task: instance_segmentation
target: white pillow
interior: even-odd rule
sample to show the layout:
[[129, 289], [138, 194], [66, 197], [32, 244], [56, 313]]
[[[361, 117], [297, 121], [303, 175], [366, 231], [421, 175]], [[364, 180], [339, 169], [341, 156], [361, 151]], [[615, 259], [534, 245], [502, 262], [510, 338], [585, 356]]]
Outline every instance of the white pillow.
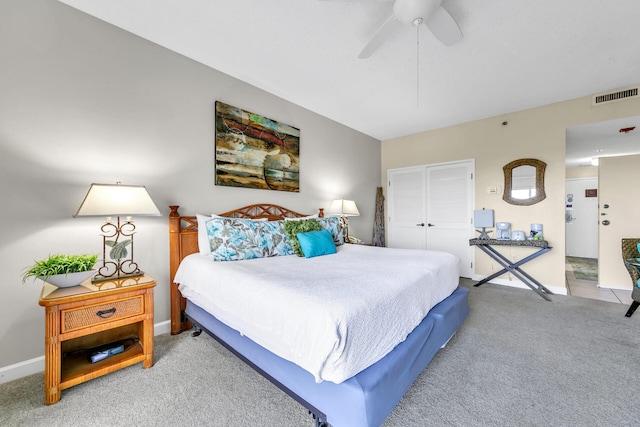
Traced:
[[199, 252], [203, 255], [210, 255], [211, 253], [210, 246], [206, 229], [206, 221], [211, 219], [214, 215], [208, 216], [206, 215], [196, 214], [197, 219], [198, 231], [198, 242]]
[[[198, 229], [198, 245], [200, 254], [205, 255], [211, 255], [210, 242], [207, 234], [206, 225], [207, 221], [213, 218], [224, 218], [220, 216], [215, 214], [211, 214], [210, 216], [200, 214], [196, 214]], [[260, 219], [255, 219], [255, 221], [267, 221], [267, 218], [258, 218]]]

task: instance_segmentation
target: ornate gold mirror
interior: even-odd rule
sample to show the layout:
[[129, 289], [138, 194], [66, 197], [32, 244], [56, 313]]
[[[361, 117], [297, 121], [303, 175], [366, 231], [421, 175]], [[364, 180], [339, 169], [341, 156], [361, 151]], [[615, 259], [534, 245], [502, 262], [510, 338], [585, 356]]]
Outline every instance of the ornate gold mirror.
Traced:
[[505, 184], [504, 186], [503, 199], [508, 203], [516, 205], [532, 205], [545, 199], [546, 197], [544, 186], [544, 175], [546, 167], [546, 163], [536, 159], [519, 159], [509, 163], [503, 167]]

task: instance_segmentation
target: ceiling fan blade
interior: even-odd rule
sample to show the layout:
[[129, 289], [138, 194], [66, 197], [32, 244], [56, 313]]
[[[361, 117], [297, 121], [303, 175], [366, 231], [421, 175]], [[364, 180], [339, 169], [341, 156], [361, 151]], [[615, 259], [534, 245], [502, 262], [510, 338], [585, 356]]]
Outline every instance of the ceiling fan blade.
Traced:
[[365, 46], [362, 50], [358, 56], [359, 59], [365, 59], [369, 57], [376, 50], [382, 45], [395, 29], [397, 26], [402, 25], [398, 23], [392, 14], [382, 25], [377, 31], [374, 35]]
[[426, 21], [426, 25], [436, 37], [446, 46], [450, 46], [459, 41], [463, 38], [461, 30], [451, 15], [441, 6], [440, 6], [430, 18]]

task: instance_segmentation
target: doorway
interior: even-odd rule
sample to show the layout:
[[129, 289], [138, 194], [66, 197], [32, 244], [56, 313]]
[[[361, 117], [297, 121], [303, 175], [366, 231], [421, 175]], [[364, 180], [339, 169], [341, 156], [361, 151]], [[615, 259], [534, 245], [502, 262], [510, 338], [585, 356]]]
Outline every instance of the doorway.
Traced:
[[598, 283], [598, 176], [582, 178], [566, 179], [565, 184], [565, 233], [566, 279], [568, 293], [577, 296], [596, 296], [600, 293], [597, 288]]
[[[594, 280], [585, 295], [577, 295], [576, 281], [584, 280], [573, 275], [573, 267], [567, 257], [567, 287], [570, 294], [626, 304], [630, 302], [630, 290], [624, 288], [629, 278], [624, 278], [625, 271], [620, 258], [620, 236], [614, 232], [616, 226], [624, 226], [624, 233], [630, 234], [636, 231], [640, 236], [640, 230], [633, 230], [635, 222], [620, 218], [627, 211], [633, 212], [634, 199], [623, 193], [614, 203], [618, 209], [613, 217], [613, 210], [604, 207], [614, 206], [610, 189], [624, 187], [623, 183], [630, 178], [628, 174], [637, 169], [636, 164], [629, 166], [620, 163], [608, 169], [601, 167], [605, 163], [640, 153], [640, 133], [623, 131], [640, 125], [640, 116], [635, 116], [571, 127], [566, 130], [566, 209], [565, 238], [566, 256], [587, 257], [584, 259], [596, 259], [598, 266], [597, 281]], [[597, 189], [597, 199], [601, 205], [595, 213], [597, 226], [596, 231], [580, 232], [583, 217], [592, 218], [593, 209], [588, 213], [581, 212], [576, 204], [582, 201], [586, 188], [578, 185], [591, 183], [597, 184], [590, 189]], [[588, 238], [595, 239], [597, 250], [595, 256]], [[605, 182], [612, 182], [612, 186], [603, 186]], [[577, 196], [569, 201], [569, 195]], [[608, 220], [606, 226], [602, 220]], [[576, 190], [572, 185], [578, 186]]]

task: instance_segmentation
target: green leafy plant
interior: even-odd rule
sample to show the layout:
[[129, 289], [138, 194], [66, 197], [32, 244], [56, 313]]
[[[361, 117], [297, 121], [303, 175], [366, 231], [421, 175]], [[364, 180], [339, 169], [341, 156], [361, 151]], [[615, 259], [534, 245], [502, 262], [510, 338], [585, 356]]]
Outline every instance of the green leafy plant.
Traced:
[[301, 233], [313, 231], [317, 231], [322, 230], [322, 227], [317, 220], [312, 218], [313, 219], [308, 219], [293, 221], [284, 221], [283, 226], [288, 237], [293, 250], [296, 255], [303, 257], [304, 255], [300, 246], [299, 241], [297, 237], [297, 233]]
[[33, 277], [40, 278], [45, 281], [51, 276], [61, 274], [67, 274], [92, 270], [98, 259], [98, 255], [81, 254], [75, 255], [54, 254], [43, 260], [35, 261], [34, 265], [26, 268], [22, 278], [24, 283], [28, 278]]

